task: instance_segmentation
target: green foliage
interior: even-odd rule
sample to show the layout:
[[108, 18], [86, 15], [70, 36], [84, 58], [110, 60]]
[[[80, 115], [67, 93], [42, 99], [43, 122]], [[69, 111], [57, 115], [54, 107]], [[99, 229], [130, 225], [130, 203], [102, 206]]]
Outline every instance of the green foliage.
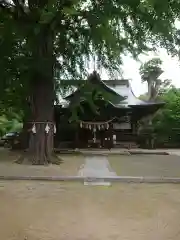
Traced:
[[[86, 74], [85, 65], [85, 60], [89, 60], [90, 56], [97, 55], [99, 64], [112, 72], [119, 69], [122, 53], [129, 52], [136, 56], [143, 51], [148, 49], [152, 45], [154, 46], [160, 44], [172, 50], [174, 28], [173, 24], [180, 8], [180, 4], [175, 1], [170, 1], [148, 0], [130, 0], [112, 1], [108, 0], [104, 1], [85, 1], [81, 0], [71, 1], [58, 1], [53, 0], [49, 1], [45, 0], [13, 1], [14, 4], [10, 5], [9, 1], [3, 0], [0, 4], [0, 12], [2, 20], [2, 35], [6, 34], [5, 39], [9, 39], [13, 33], [25, 43], [26, 47], [26, 53], [30, 54], [35, 46], [41, 39], [42, 35], [47, 36], [52, 34], [55, 36], [54, 43], [54, 54], [57, 59], [60, 58], [60, 68], [63, 75], [81, 76]], [[38, 65], [45, 64], [44, 59], [33, 59]], [[12, 49], [8, 42], [6, 41], [6, 49]]]
[[13, 131], [20, 131], [22, 128], [22, 123], [21, 123], [16, 119], [14, 119], [8, 120], [6, 116], [1, 116], [0, 119], [0, 136], [2, 136], [7, 133]]
[[[143, 136], [143, 132], [147, 138], [148, 135], [154, 138], [155, 138], [156, 146], [157, 146], [161, 147], [166, 145], [167, 146], [171, 147], [172, 146], [177, 147], [180, 140], [180, 89], [175, 88], [172, 84], [170, 80], [167, 80], [162, 83], [156, 100], [161, 102], [165, 102], [165, 103], [164, 107], [157, 112], [152, 118], [151, 121], [151, 125], [146, 126], [148, 125], [146, 124], [141, 126], [140, 136], [144, 137]], [[145, 94], [140, 96], [141, 99], [146, 100], [147, 100], [149, 95]]]
[[165, 101], [166, 104], [163, 110], [159, 111], [155, 118], [154, 117], [153, 123], [156, 130], [166, 133], [169, 131], [171, 132], [173, 128], [179, 128], [180, 124], [180, 90], [178, 89], [172, 88], [161, 96], [161, 100]]
[[[97, 56], [98, 66], [105, 68], [112, 74], [120, 70], [121, 60], [122, 54], [131, 53], [135, 58], [140, 53], [159, 46], [166, 47], [168, 51], [174, 52], [174, 37], [175, 35], [174, 22], [179, 16], [180, 6], [180, 1], [154, 0], [107, 0], [97, 1], [91, 0], [87, 1], [79, 0], [64, 1], [56, 0], [40, 0], [17, 1], [0, 0], [0, 69], [1, 73], [0, 86], [0, 103], [4, 104], [4, 109], [12, 108], [21, 110], [27, 108], [27, 100], [31, 94], [29, 85], [34, 79], [35, 73], [39, 73], [43, 80], [51, 71], [52, 66], [59, 69], [60, 74], [63, 78], [82, 79], [87, 75], [86, 69], [87, 63], [92, 57]], [[56, 91], [59, 87], [59, 83], [56, 83]]]
[[160, 88], [163, 89], [165, 89], [165, 87], [168, 87], [170, 83], [170, 81], [168, 80], [163, 81], [160, 79], [159, 78], [163, 72], [162, 67], [162, 60], [159, 58], [154, 58], [150, 60], [141, 65], [140, 69], [140, 73], [142, 80], [142, 82], [147, 82], [148, 86], [148, 89], [147, 100], [154, 100], [157, 96], [160, 90]]
[[70, 105], [72, 113], [72, 117], [71, 117], [70, 121], [78, 121], [78, 115], [79, 111], [84, 113], [84, 110], [81, 103], [85, 101], [89, 104], [90, 108], [94, 113], [98, 114], [98, 109], [96, 105], [97, 100], [102, 100], [105, 104], [112, 103], [118, 102], [125, 99], [125, 97], [120, 96], [115, 94], [115, 93], [110, 92], [109, 88], [102, 82], [98, 73], [94, 71], [84, 83], [80, 85], [77, 91], [72, 96], [69, 100], [70, 100]]
[[[164, 80], [160, 80], [158, 88], [158, 91], [156, 95], [156, 99], [154, 100], [162, 100], [161, 97], [165, 95], [164, 94], [168, 92], [170, 90], [168, 89], [176, 88], [172, 85], [171, 81], [172, 82], [170, 79], [166, 79]], [[148, 101], [149, 99], [149, 94], [147, 93], [140, 95], [139, 98], [140, 99], [144, 101]]]
[[141, 95], [140, 94], [139, 99], [144, 101], [148, 101], [148, 94], [146, 93]]
[[172, 80], [168, 79], [163, 80], [162, 82], [162, 79], [159, 87], [159, 88], [157, 99], [160, 95], [161, 96], [166, 93], [171, 89], [175, 88], [172, 83]]
[[162, 143], [164, 141], [178, 143], [180, 140], [180, 93], [180, 89], [177, 89], [173, 87], [169, 88], [171, 89], [165, 91], [159, 98], [161, 100], [165, 102], [166, 103], [163, 109], [159, 110], [153, 119], [152, 124], [152, 126], [157, 137], [157, 141]]
[[160, 58], [154, 58], [141, 65], [140, 70], [140, 74], [143, 82], [156, 81], [163, 72], [162, 67], [161, 69], [162, 61]]

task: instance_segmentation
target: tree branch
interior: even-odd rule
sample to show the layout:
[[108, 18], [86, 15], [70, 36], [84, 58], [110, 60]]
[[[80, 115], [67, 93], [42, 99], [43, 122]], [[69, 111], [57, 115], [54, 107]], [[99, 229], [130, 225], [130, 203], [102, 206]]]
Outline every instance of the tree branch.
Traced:
[[14, 4], [17, 9], [17, 13], [18, 11], [19, 15], [24, 16], [28, 13], [26, 12], [29, 12], [29, 8], [25, 6], [25, 1], [21, 0], [12, 0]]
[[3, 8], [8, 8], [9, 9], [13, 7], [14, 9], [14, 5], [10, 3], [5, 0], [0, 0], [0, 7]]
[[14, 4], [17, 8], [19, 11], [24, 11], [23, 6], [19, 1], [20, 0], [12, 0]]
[[3, 11], [4, 11], [8, 14], [12, 16], [13, 15], [14, 15], [15, 10], [15, 6], [14, 5], [10, 3], [5, 0], [0, 0], [0, 12]]
[[[28, 9], [24, 6], [21, 4], [19, 0], [12, 0], [13, 4], [10, 4], [12, 3], [5, 1], [7, 0], [0, 0], [0, 12], [2, 11], [9, 15], [10, 16], [12, 16], [15, 21], [16, 19], [16, 21], [24, 23], [25, 21], [27, 24], [28, 20], [28, 14], [27, 14], [29, 10], [30, 9]], [[23, 4], [23, 1], [22, 2]]]

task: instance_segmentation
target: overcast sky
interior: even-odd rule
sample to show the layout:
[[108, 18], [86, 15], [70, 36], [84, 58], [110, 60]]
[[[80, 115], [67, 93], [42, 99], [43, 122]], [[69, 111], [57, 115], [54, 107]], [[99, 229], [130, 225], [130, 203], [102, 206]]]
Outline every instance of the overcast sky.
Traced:
[[[141, 78], [139, 74], [139, 68], [141, 64], [141, 62], [145, 62], [153, 58], [154, 57], [159, 57], [163, 62], [162, 69], [163, 67], [164, 72], [161, 76], [161, 80], [168, 79], [172, 79], [172, 84], [180, 88], [180, 61], [178, 61], [178, 58], [173, 58], [167, 54], [165, 50], [161, 49], [158, 54], [154, 54], [152, 53], [148, 55], [144, 55], [140, 57], [140, 62], [135, 61], [132, 57], [127, 56], [123, 58], [124, 62], [123, 67], [122, 65], [123, 74], [123, 78], [132, 80], [131, 81], [131, 85], [135, 95], [138, 96], [143, 93], [147, 92], [147, 84], [142, 84], [141, 82]], [[101, 71], [101, 79], [108, 79], [108, 76], [105, 71]], [[92, 70], [91, 68], [90, 73]]]
[[[141, 64], [141, 62], [144, 63], [149, 60], [155, 57], [158, 57], [163, 61], [162, 68], [165, 72], [159, 77], [163, 80], [167, 79], [171, 79], [172, 80], [172, 84], [180, 88], [180, 61], [177, 57], [172, 58], [172, 57], [168, 55], [165, 49], [159, 49], [158, 54], [152, 53], [148, 55], [144, 55], [140, 57], [140, 62], [135, 61], [132, 57], [127, 56], [123, 58], [123, 66], [121, 66], [121, 67], [123, 71], [123, 78], [131, 80], [131, 84], [133, 91], [136, 96], [138, 96], [146, 92], [147, 92], [147, 84], [143, 83], [142, 85], [141, 81], [141, 78], [139, 74], [139, 68]], [[101, 79], [108, 79], [108, 76], [105, 71], [102, 71], [101, 75]], [[180, 29], [180, 21], [176, 21], [175, 25], [177, 29]], [[92, 69], [89, 71], [92, 72]]]
[[[164, 71], [160, 78], [163, 80], [166, 79], [172, 79], [172, 85], [173, 83], [176, 87], [180, 87], [180, 61], [178, 61], [178, 58], [173, 58], [167, 54], [165, 50], [160, 50], [158, 55], [152, 54], [148, 56], [142, 56], [141, 59], [142, 62], [145, 62], [149, 60], [154, 57], [158, 57], [163, 60], [163, 64], [162, 67]], [[125, 57], [124, 59], [124, 63], [123, 70], [124, 74], [123, 74], [125, 78], [130, 78], [132, 87], [135, 94], [135, 95], [139, 95], [147, 91], [147, 84], [143, 84], [141, 83], [141, 79], [139, 73], [139, 68], [141, 64], [129, 57]]]

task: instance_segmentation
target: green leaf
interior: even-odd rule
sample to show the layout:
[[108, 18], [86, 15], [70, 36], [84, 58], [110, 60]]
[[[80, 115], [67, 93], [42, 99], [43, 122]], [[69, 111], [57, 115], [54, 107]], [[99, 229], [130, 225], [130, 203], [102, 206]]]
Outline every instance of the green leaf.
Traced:
[[44, 10], [43, 12], [42, 10], [41, 17], [39, 23], [40, 24], [46, 24], [51, 22], [55, 15], [55, 13], [53, 12], [48, 11]]
[[63, 13], [69, 15], [78, 15], [79, 11], [73, 7], [64, 7], [63, 9]]

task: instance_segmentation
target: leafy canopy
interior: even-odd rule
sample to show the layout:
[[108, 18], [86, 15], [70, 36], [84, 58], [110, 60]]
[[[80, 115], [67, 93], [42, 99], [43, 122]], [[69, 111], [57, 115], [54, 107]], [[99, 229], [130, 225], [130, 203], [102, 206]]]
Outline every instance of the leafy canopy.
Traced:
[[157, 80], [159, 77], [163, 72], [161, 65], [162, 65], [162, 60], [159, 58], [154, 58], [150, 60], [141, 65], [140, 70], [140, 74], [142, 79], [142, 83], [143, 82], [158, 81]]
[[[54, 56], [58, 61], [58, 66], [64, 76], [82, 76], [86, 71], [86, 63], [90, 57], [96, 54], [98, 58], [99, 65], [105, 67], [111, 71], [118, 70], [121, 63], [121, 54], [129, 52], [136, 56], [143, 51], [145, 51], [152, 45], [160, 44], [167, 47], [172, 50], [174, 26], [174, 20], [178, 17], [180, 6], [180, 2], [172, 0], [104, 0], [99, 1], [91, 0], [87, 1], [79, 0], [68, 0], [64, 1], [54, 0], [30, 0], [26, 1], [20, 0], [1, 0], [0, 5], [0, 11], [2, 26], [0, 33], [7, 45], [4, 49], [3, 55], [8, 55], [12, 53], [8, 50], [12, 48], [12, 41], [8, 42], [16, 32], [16, 36], [22, 40], [26, 47], [26, 52], [25, 57], [27, 61], [27, 54], [30, 57], [36, 45], [42, 43], [43, 37], [52, 35], [54, 40]], [[29, 59], [28, 65], [39, 66], [44, 71], [44, 66], [48, 64], [47, 59]]]
[[163, 94], [161, 95], [160, 99], [164, 101], [166, 103], [163, 109], [157, 113], [154, 119], [153, 120], [153, 126], [158, 133], [162, 135], [171, 135], [174, 133], [173, 129], [179, 131], [180, 121], [180, 89], [177, 89], [173, 87], [171, 88]]
[[162, 60], [159, 58], [154, 58], [150, 60], [141, 65], [140, 69], [140, 73], [142, 81], [143, 82], [147, 82], [148, 86], [148, 100], [154, 100], [157, 96], [159, 92], [161, 87], [169, 84], [169, 80], [162, 81], [159, 77], [160, 77], [163, 72], [162, 67]]
[[[103, 67], [109, 70], [110, 73], [114, 73], [120, 69], [122, 54], [131, 53], [135, 58], [138, 54], [160, 45], [170, 51], [174, 51], [174, 22], [179, 17], [180, 1], [168, 0], [102, 0], [100, 1], [90, 0], [6, 0], [0, 0], [0, 69], [1, 73], [0, 86], [0, 95], [2, 100], [7, 103], [7, 107], [11, 105], [17, 106], [21, 109], [25, 107], [23, 103], [29, 98], [29, 84], [33, 77], [33, 73], [38, 70], [41, 74], [48, 74], [52, 65], [59, 70], [60, 74], [63, 78], [82, 79], [87, 75], [86, 71], [89, 60], [96, 55], [97, 59], [98, 67]], [[53, 52], [46, 55], [46, 57], [38, 56], [38, 52], [39, 46], [44, 46], [44, 51], [47, 50], [45, 44], [52, 39], [53, 48]]]

